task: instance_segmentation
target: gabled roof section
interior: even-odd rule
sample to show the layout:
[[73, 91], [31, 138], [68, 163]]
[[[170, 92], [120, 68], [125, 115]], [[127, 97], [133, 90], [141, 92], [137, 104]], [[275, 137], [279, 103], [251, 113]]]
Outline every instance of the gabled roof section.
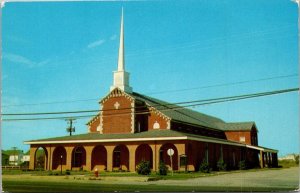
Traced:
[[133, 97], [129, 94], [125, 92], [118, 88], [113, 89], [112, 91], [110, 91], [108, 95], [107, 95], [98, 102], [101, 103], [102, 103], [107, 100], [111, 97], [126, 96], [124, 97], [128, 98], [133, 101], [134, 99], [134, 97]]
[[[100, 100], [99, 103], [102, 103], [109, 99], [111, 97], [124, 96], [132, 101], [136, 100], [135, 99], [134, 97], [118, 88], [116, 88], [114, 89], [108, 93], [105, 97]], [[100, 114], [101, 110], [102, 109], [100, 109], [98, 114], [91, 118], [86, 124], [87, 125], [89, 125], [98, 118], [100, 117], [101, 113]]]
[[88, 120], [88, 124], [87, 122], [86, 125], [89, 125], [93, 122], [99, 118], [100, 114], [99, 112], [98, 114], [91, 118], [89, 122]]
[[158, 110], [162, 113], [169, 117], [173, 120], [177, 121], [196, 125], [203, 126], [214, 129], [220, 129], [218, 124], [216, 123], [225, 123], [224, 121], [218, 118], [211, 116], [186, 108], [173, 104], [154, 98], [134, 92], [133, 91], [132, 96], [138, 100], [144, 101], [146, 103]]
[[219, 123], [219, 126], [222, 130], [227, 131], [251, 131], [252, 129], [253, 128], [257, 130], [257, 128], [255, 124], [255, 122], [234, 122], [230, 123]]

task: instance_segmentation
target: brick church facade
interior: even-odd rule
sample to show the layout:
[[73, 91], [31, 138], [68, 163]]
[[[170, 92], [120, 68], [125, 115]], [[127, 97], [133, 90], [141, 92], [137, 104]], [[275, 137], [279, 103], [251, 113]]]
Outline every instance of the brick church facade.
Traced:
[[[124, 51], [123, 12], [121, 22], [120, 43], [118, 63], [118, 70], [114, 72], [113, 84], [108, 94], [101, 100], [99, 113], [87, 123], [88, 132], [85, 134], [27, 141], [24, 143], [30, 145], [30, 169], [36, 169], [36, 151], [41, 148], [45, 151], [45, 170], [86, 170], [90, 171], [95, 169], [108, 171], [121, 170], [134, 172], [138, 164], [143, 160], [149, 161], [153, 171], [157, 171], [161, 161], [171, 168], [171, 159], [173, 170], [182, 171], [197, 171], [202, 161], [206, 161], [212, 169], [217, 169], [217, 163], [221, 158], [226, 163], [229, 169], [237, 169], [240, 161], [246, 161], [248, 167], [277, 167], [277, 150], [258, 146], [258, 130], [254, 122], [227, 123], [220, 119], [151, 97], [133, 91], [129, 84], [129, 73], [125, 71]], [[168, 149], [173, 149], [175, 154], [171, 157], [167, 154]]]

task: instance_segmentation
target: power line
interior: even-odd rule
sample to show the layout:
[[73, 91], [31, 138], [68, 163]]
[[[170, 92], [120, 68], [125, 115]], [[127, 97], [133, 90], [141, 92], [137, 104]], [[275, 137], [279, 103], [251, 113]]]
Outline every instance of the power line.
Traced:
[[[167, 111], [176, 110], [182, 109], [188, 107], [193, 107], [202, 105], [206, 105], [220, 103], [234, 101], [246, 99], [272, 95], [285, 93], [299, 91], [299, 88], [292, 88], [290, 89], [278, 90], [274, 91], [258, 93], [241, 95], [227, 97], [223, 97], [211, 99], [199, 100], [168, 104], [164, 105], [157, 105], [158, 107], [161, 106], [165, 107], [167, 109], [158, 109], [158, 110], [163, 112]], [[84, 118], [93, 117], [97, 115], [79, 115], [81, 116], [63, 117], [50, 117], [42, 118], [44, 117], [34, 118], [25, 118], [7, 119], [3, 119], [3, 121], [15, 121], [36, 120], [40, 120], [59, 119], [80, 118]], [[103, 116], [118, 116], [131, 114], [131, 112], [125, 112], [123, 113], [107, 114]], [[150, 112], [146, 111], [139, 111], [135, 113], [136, 115], [141, 114], [147, 114]], [[183, 106], [178, 106], [175, 104], [188, 104]], [[97, 110], [99, 113], [101, 110]], [[101, 111], [109, 111], [107, 110], [103, 110]], [[76, 112], [81, 112], [79, 111], [73, 111]], [[24, 115], [29, 115], [27, 114], [21, 114]], [[54, 112], [57, 113], [61, 113], [59, 112]], [[44, 112], [43, 115], [45, 114]]]
[[[277, 76], [269, 77], [265, 78], [250, 80], [241, 81], [237, 82], [231, 82], [227, 83], [210, 85], [206, 86], [194, 87], [190, 88], [182, 89], [171, 90], [161, 91], [146, 93], [148, 95], [154, 95], [161, 94], [178, 92], [182, 92], [186, 91], [210, 88], [227, 86], [243, 84], [252, 82], [256, 82], [270, 80], [288, 78], [292, 77], [296, 77], [299, 75], [295, 73], [296, 74], [292, 74]], [[62, 104], [67, 103], [82, 102], [99, 100], [99, 98], [90, 98], [88, 99], [79, 99], [75, 100], [55, 101], [50, 102], [34, 103], [25, 104], [7, 105], [2, 105], [2, 107], [8, 107], [27, 106], [47, 105], [56, 104]]]
[[225, 83], [221, 84], [217, 84], [205, 86], [182, 89], [170, 90], [156, 92], [148, 93], [148, 94], [152, 95], [156, 94], [171, 93], [185, 91], [195, 90], [209, 88], [220, 87], [233, 85], [246, 84], [244, 83], [256, 82], [270, 80], [279, 79], [283, 78], [294, 77], [298, 76], [298, 74], [291, 74], [287, 75], [279, 76], [265, 78], [250, 80], [235, 82]]

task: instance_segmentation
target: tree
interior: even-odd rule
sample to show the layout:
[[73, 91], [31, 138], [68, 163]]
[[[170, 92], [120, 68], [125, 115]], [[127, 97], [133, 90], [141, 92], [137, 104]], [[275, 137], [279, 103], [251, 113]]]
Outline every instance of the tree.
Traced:
[[295, 162], [298, 166], [299, 164], [299, 153], [298, 155], [294, 155], [295, 159]]

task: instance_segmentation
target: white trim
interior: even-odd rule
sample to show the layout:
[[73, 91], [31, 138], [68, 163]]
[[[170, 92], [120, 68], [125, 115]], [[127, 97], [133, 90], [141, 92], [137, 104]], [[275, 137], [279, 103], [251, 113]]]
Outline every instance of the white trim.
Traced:
[[170, 122], [172, 121], [168, 120], [167, 123], [167, 129], [170, 130], [170, 129], [171, 125], [170, 127], [171, 123]]
[[39, 141], [35, 142], [25, 141], [24, 144], [56, 144], [73, 143], [87, 143], [104, 142], [124, 142], [141, 141], [155, 141], [172, 140], [185, 140], [188, 138], [185, 136], [181, 136], [183, 137], [167, 137], [149, 138], [136, 138], [118, 139], [106, 139], [88, 140], [73, 140], [55, 141]]
[[266, 152], [277, 153], [278, 153], [278, 150], [264, 149], [266, 148], [249, 145], [246, 145], [247, 149], [248, 148], [254, 149]]
[[234, 143], [229, 141], [220, 141], [212, 139], [207, 139], [192, 137], [184, 136], [180, 136], [182, 137], [162, 137], [152, 138], [154, 137], [146, 138], [136, 138], [116, 139], [105, 139], [85, 140], [74, 140], [54, 141], [36, 141], [31, 142], [29, 141], [25, 141], [24, 144], [58, 144], [77, 143], [90, 143], [109, 142], [126, 142], [145, 141], [154, 141], [173, 140], [190, 140], [206, 142], [222, 144], [237, 146], [251, 148], [249, 149], [254, 149], [267, 152], [276, 153], [279, 151], [277, 150], [272, 150], [250, 145], [238, 143]]
[[135, 131], [135, 101], [131, 102], [131, 133], [134, 133]]
[[239, 144], [230, 142], [214, 140], [215, 139], [204, 139], [193, 137], [183, 136], [181, 137], [162, 137], [152, 138], [154, 137], [148, 138], [137, 138], [117, 139], [106, 139], [86, 140], [74, 140], [54, 141], [46, 141], [28, 142], [24, 142], [24, 144], [54, 144], [73, 143], [86, 143], [105, 142], [123, 142], [142, 141], [154, 141], [173, 140], [190, 140], [215, 143], [221, 144], [225, 144], [237, 146], [245, 146], [245, 144]]
[[225, 141], [220, 141], [212, 139], [207, 139], [192, 137], [188, 137], [188, 140], [200, 141], [213, 143], [224, 144], [237, 146], [241, 146], [243, 147], [246, 145], [244, 144], [235, 143], [228, 141], [229, 142]]

